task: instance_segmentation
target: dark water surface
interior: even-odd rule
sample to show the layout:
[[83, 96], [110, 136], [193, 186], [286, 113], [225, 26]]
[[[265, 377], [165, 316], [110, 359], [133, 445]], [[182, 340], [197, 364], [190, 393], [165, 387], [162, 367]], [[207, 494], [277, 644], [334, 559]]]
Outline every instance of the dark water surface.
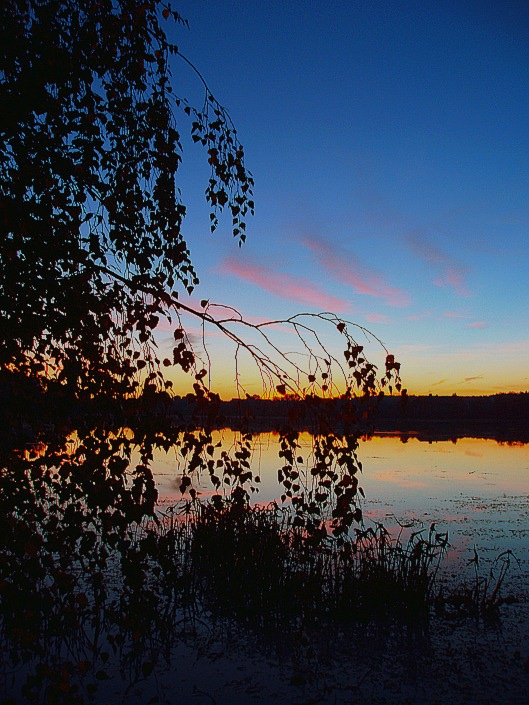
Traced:
[[[175, 628], [172, 644], [162, 651], [155, 645], [147, 657], [153, 668], [143, 669], [144, 653], [135, 671], [128, 661], [113, 656], [111, 645], [103, 641], [102, 649], [110, 653], [109, 661], [104, 663], [105, 677], [94, 696], [88, 695], [83, 702], [118, 704], [166, 703], [170, 705], [316, 705], [453, 705], [527, 705], [529, 689], [529, 444], [500, 444], [493, 440], [464, 438], [454, 441], [427, 441], [388, 435], [361, 441], [358, 454], [364, 468], [358, 477], [365, 496], [361, 501], [366, 527], [381, 522], [396, 536], [402, 531], [403, 538], [434, 523], [440, 532], [448, 532], [450, 547], [441, 565], [440, 584], [450, 586], [475, 581], [477, 573], [484, 579], [499, 572], [498, 556], [510, 550], [510, 567], [501, 593], [517, 599], [500, 607], [499, 618], [491, 622], [479, 617], [432, 613], [428, 624], [412, 625], [395, 622], [329, 625], [324, 616], [294, 619], [290, 624], [248, 628], [236, 620], [213, 615], [206, 605], [192, 622], [181, 607], [168, 617]], [[261, 476], [260, 490], [252, 500], [264, 504], [279, 500], [282, 491], [278, 481], [278, 436], [272, 432], [255, 435], [251, 468]], [[175, 450], [156, 453], [153, 467], [162, 512], [182, 499], [179, 488], [184, 467]], [[20, 663], [6, 667], [0, 682], [0, 703], [80, 702], [65, 695], [53, 700], [21, 698], [21, 688], [28, 666]], [[312, 442], [309, 433], [301, 434], [299, 453], [310, 467]], [[240, 438], [236, 432], [226, 430], [216, 433], [225, 450], [236, 444]], [[208, 478], [195, 478], [194, 486], [205, 498], [213, 493]], [[472, 561], [477, 552], [479, 564]]]
[[[479, 556], [478, 572], [483, 578], [498, 574], [497, 557], [509, 549], [513, 554], [503, 592], [516, 595], [517, 601], [500, 609], [500, 620], [487, 624], [483, 620], [432, 617], [427, 633], [383, 627], [329, 635], [328, 642], [314, 624], [314, 633], [304, 625], [295, 650], [287, 639], [282, 653], [276, 643], [269, 652], [245, 643], [241, 633], [208, 642], [214, 657], [180, 647], [182, 662], [187, 665], [175, 691], [175, 702], [231, 704], [271, 703], [343, 705], [385, 703], [418, 705], [483, 704], [521, 705], [528, 702], [529, 682], [529, 444], [500, 444], [493, 440], [465, 438], [456, 441], [426, 441], [389, 435], [360, 442], [359, 456], [364, 466], [359, 481], [366, 495], [362, 503], [366, 525], [381, 522], [394, 533], [407, 533], [435, 523], [439, 531], [449, 531], [450, 549], [442, 564], [440, 580], [453, 584], [475, 580], [474, 548]], [[281, 493], [277, 480], [277, 435], [266, 433], [255, 437], [253, 464], [262, 477], [261, 490], [254, 500], [265, 503], [278, 499]], [[158, 456], [155, 468], [161, 506], [178, 500], [179, 469], [172, 454]], [[310, 457], [311, 439], [307, 433], [300, 437], [302, 456]], [[237, 440], [235, 432], [218, 432], [228, 446]], [[205, 481], [197, 486], [206, 496], [211, 490]]]
[[[362, 504], [366, 525], [379, 521], [393, 532], [398, 532], [401, 524], [414, 523], [414, 531], [435, 521], [438, 531], [448, 531], [451, 547], [446, 562], [446, 570], [464, 572], [467, 561], [473, 557], [474, 546], [485, 566], [490, 565], [496, 556], [508, 549], [512, 550], [518, 562], [513, 560], [512, 576], [522, 588], [529, 573], [529, 444], [501, 444], [491, 439], [462, 438], [456, 441], [425, 441], [406, 437], [404, 443], [398, 435], [385, 435], [361, 441], [358, 455], [364, 467], [359, 479], [365, 494]], [[278, 435], [271, 433], [256, 434], [252, 462], [254, 471], [258, 470], [262, 480], [259, 493], [253, 496], [256, 502], [265, 503], [279, 499], [281, 490], [277, 480], [278, 458]], [[155, 460], [154, 469], [161, 505], [171, 504], [181, 498], [178, 488], [181, 469], [173, 453], [159, 453]], [[300, 434], [301, 453], [305, 459], [310, 458], [311, 440], [309, 433]], [[226, 430], [217, 433], [227, 448], [237, 440], [237, 432]], [[197, 488], [206, 496], [212, 492], [206, 478], [197, 484]]]

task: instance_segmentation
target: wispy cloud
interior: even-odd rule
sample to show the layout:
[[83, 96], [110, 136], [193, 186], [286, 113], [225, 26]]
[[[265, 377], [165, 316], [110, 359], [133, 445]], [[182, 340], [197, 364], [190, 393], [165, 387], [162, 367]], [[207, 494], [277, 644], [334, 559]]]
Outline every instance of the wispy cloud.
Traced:
[[488, 327], [488, 323], [487, 323], [483, 321], [475, 321], [469, 324], [469, 328], [483, 329]]
[[351, 254], [334, 245], [320, 238], [312, 236], [302, 237], [303, 244], [317, 257], [319, 263], [338, 281], [354, 288], [358, 293], [383, 299], [389, 306], [402, 307], [407, 306], [410, 302], [410, 297], [408, 293], [388, 284], [382, 275], [359, 264]]
[[435, 350], [435, 346], [426, 344], [403, 344], [396, 347], [392, 348], [392, 352], [394, 350], [395, 354], [402, 355], [406, 354], [406, 355], [410, 354], [430, 352]]
[[407, 320], [414, 321], [415, 321], [432, 318], [433, 314], [430, 312], [425, 312], [417, 314], [412, 314], [407, 316]]
[[297, 277], [291, 274], [278, 271], [271, 268], [238, 258], [227, 258], [221, 263], [220, 270], [224, 273], [236, 276], [252, 283], [270, 293], [281, 298], [302, 303], [320, 309], [331, 310], [338, 313], [344, 312], [351, 308], [348, 302], [325, 292], [318, 287], [307, 278]]
[[409, 354], [428, 352], [428, 358], [430, 362], [456, 361], [458, 363], [492, 361], [495, 365], [501, 363], [505, 364], [507, 360], [517, 361], [522, 357], [525, 361], [529, 347], [529, 339], [524, 340], [501, 342], [480, 342], [464, 347], [452, 347], [449, 343], [419, 347], [415, 346], [398, 346], [394, 353], [402, 355], [403, 351]]
[[439, 248], [438, 246], [428, 241], [418, 232], [407, 234], [406, 241], [415, 254], [435, 268], [438, 273], [433, 283], [438, 286], [453, 288], [454, 292], [461, 296], [468, 297], [471, 293], [468, 288], [465, 280], [469, 269], [458, 260]]
[[483, 375], [476, 375], [478, 376], [473, 376], [464, 378], [463, 383], [467, 383], [471, 381], [480, 380], [478, 379], [483, 379]]
[[442, 379], [430, 385], [431, 387], [440, 386], [446, 383], [449, 380], [446, 378], [444, 379]]
[[459, 312], [447, 311], [442, 313], [443, 317], [461, 319], [467, 319], [471, 317], [469, 315]]
[[387, 315], [383, 314], [375, 313], [370, 313], [365, 316], [368, 321], [372, 323], [386, 324], [390, 323], [390, 319]]
[[433, 280], [436, 286], [443, 287], [447, 286], [452, 288], [458, 295], [467, 297], [470, 296], [470, 292], [465, 282], [466, 268], [459, 269], [452, 266], [446, 266], [440, 276]]

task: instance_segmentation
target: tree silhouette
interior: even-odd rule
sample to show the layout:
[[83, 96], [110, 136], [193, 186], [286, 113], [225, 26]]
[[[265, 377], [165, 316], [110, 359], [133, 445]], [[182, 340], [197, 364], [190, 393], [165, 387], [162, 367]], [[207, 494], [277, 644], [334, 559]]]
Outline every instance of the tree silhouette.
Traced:
[[[152, 0], [88, 1], [48, 0], [44, 2], [10, 2], [1, 9], [2, 35], [0, 89], [0, 166], [2, 177], [0, 188], [0, 312], [3, 323], [0, 338], [0, 369], [33, 377], [45, 388], [53, 379], [75, 396], [106, 394], [121, 398], [138, 393], [142, 382], [158, 388], [172, 385], [164, 379], [152, 332], [162, 318], [178, 321], [182, 311], [221, 331], [236, 344], [236, 353], [243, 347], [255, 360], [266, 387], [280, 394], [312, 392], [333, 392], [331, 359], [310, 322], [327, 323], [344, 335], [347, 347], [342, 392], [356, 387], [369, 394], [377, 390], [373, 367], [368, 367], [342, 321], [332, 315], [291, 318], [287, 322], [307, 353], [308, 365], [297, 364], [275, 345], [269, 335], [272, 323], [252, 326], [234, 310], [206, 303], [197, 309], [181, 298], [199, 283], [182, 229], [186, 212], [177, 183], [183, 156], [179, 122], [204, 149], [211, 171], [205, 193], [213, 232], [223, 209], [230, 213], [233, 234], [241, 245], [246, 239], [246, 217], [253, 212], [252, 177], [245, 166], [244, 152], [228, 113], [215, 99], [201, 75], [168, 37], [167, 30], [186, 23], [170, 5]], [[182, 324], [176, 327], [172, 358], [162, 362], [195, 374], [195, 392], [206, 394], [206, 372], [197, 360]], [[184, 61], [204, 85], [204, 104], [197, 109], [176, 93], [170, 69], [173, 60]], [[250, 342], [245, 335], [251, 327], [261, 342]]]
[[[185, 23], [177, 13], [162, 2], [52, 0], [45, 2], [12, 2], [2, 6], [2, 31], [0, 97], [2, 103], [0, 161], [2, 178], [0, 201], [1, 252], [0, 309], [3, 320], [0, 357], [1, 367], [47, 378], [56, 377], [76, 392], [130, 394], [137, 389], [139, 371], [147, 367], [151, 381], [159, 377], [152, 333], [160, 318], [177, 305], [178, 288], [191, 292], [198, 282], [182, 229], [186, 209], [180, 198], [177, 179], [183, 156], [177, 114], [189, 120], [193, 139], [204, 146], [212, 172], [205, 195], [211, 209], [211, 229], [216, 229], [218, 212], [227, 209], [231, 212], [234, 236], [244, 242], [247, 214], [253, 210], [252, 179], [244, 164], [244, 153], [230, 119], [206, 86], [203, 106], [196, 109], [174, 93], [170, 62], [180, 54], [165, 32], [169, 22]], [[186, 370], [191, 367], [192, 356], [180, 348], [173, 361]]]
[[[180, 523], [160, 517], [151, 465], [155, 447], [175, 448], [183, 469], [181, 485], [186, 516], [200, 515], [202, 504], [191, 486], [193, 473], [208, 474], [216, 490], [207, 515], [240, 524], [259, 479], [251, 465], [251, 435], [243, 432], [231, 453], [218, 449], [211, 429], [219, 398], [209, 387], [209, 355], [197, 356], [186, 330], [184, 315], [196, 318], [206, 331], [213, 326], [234, 344], [235, 379], [240, 393], [246, 392], [237, 367], [241, 349], [254, 359], [266, 393], [295, 401], [295, 414], [315, 414], [318, 428], [310, 458], [301, 458], [295, 417], [280, 433], [280, 481], [293, 509], [285, 525], [308, 545], [347, 542], [350, 526], [362, 517], [358, 503], [358, 423], [365, 411], [354, 409], [355, 398], [369, 399], [394, 384], [400, 392], [399, 363], [387, 353], [382, 374], [365, 356], [363, 347], [353, 336], [353, 325], [326, 311], [253, 325], [232, 308], [204, 301], [197, 308], [183, 298], [199, 284], [183, 229], [186, 210], [178, 187], [182, 158], [181, 123], [203, 150], [211, 169], [205, 192], [212, 232], [224, 210], [240, 246], [246, 239], [246, 218], [253, 213], [252, 178], [231, 119], [192, 64], [182, 55], [167, 33], [187, 23], [168, 3], [150, 0], [12, 0], [0, 7], [0, 383], [1, 394], [13, 393], [4, 406], [0, 455], [0, 599], [3, 615], [0, 637], [14, 664], [49, 652], [50, 639], [72, 633], [96, 661], [99, 657], [98, 636], [106, 623], [116, 649], [124, 647], [123, 631], [136, 643], [149, 633], [161, 598], [154, 585], [166, 586], [165, 598], [176, 599], [187, 536]], [[187, 424], [127, 402], [171, 387], [163, 368], [177, 367], [190, 375], [199, 418]], [[204, 103], [196, 108], [179, 95], [171, 73], [172, 61], [182, 61], [204, 86]], [[64, 679], [68, 669], [60, 659], [39, 672], [32, 698], [46, 680], [49, 700], [71, 691]], [[336, 432], [323, 423], [325, 397], [339, 397], [352, 407], [340, 407], [350, 429]], [[162, 318], [172, 322], [175, 340], [171, 359], [160, 360], [153, 333]], [[279, 324], [289, 326], [303, 355], [283, 350], [272, 335]], [[91, 400], [117, 400], [120, 417], [90, 416]], [[319, 327], [330, 329], [344, 343], [341, 356], [327, 347]], [[110, 594], [120, 594], [121, 611], [111, 610]], [[59, 414], [59, 400], [66, 399], [64, 415]], [[72, 402], [82, 411], [73, 419]], [[18, 408], [17, 424], [10, 406]]]
[[[179, 130], [181, 120], [205, 152], [211, 171], [205, 192], [213, 232], [223, 209], [229, 212], [233, 234], [240, 246], [246, 239], [246, 217], [253, 213], [252, 176], [245, 166], [244, 152], [228, 113], [215, 99], [202, 76], [169, 37], [167, 32], [187, 23], [169, 4], [152, 0], [89, 0], [83, 4], [71, 0], [15, 0], [0, 9], [2, 34], [0, 88], [0, 226], [1, 256], [0, 283], [0, 377], [4, 393], [15, 379], [2, 426], [17, 453], [27, 440], [43, 440], [28, 424], [49, 420], [65, 398], [66, 416], [48, 452], [29, 460], [40, 469], [32, 481], [44, 482], [42, 494], [29, 484], [28, 493], [55, 506], [47, 491], [56, 492], [56, 467], [71, 491], [77, 480], [75, 467], [84, 466], [75, 502], [84, 502], [105, 526], [104, 514], [113, 506], [116, 529], [118, 508], [127, 523], [155, 515], [157, 497], [150, 468], [153, 446], [178, 444], [187, 468], [181, 491], [190, 490], [189, 473], [208, 472], [217, 491], [223, 487], [246, 502], [255, 478], [248, 461], [249, 436], [243, 436], [234, 459], [212, 459], [211, 426], [219, 397], [210, 389], [206, 329], [213, 326], [234, 344], [235, 379], [240, 394], [245, 392], [237, 367], [241, 349], [254, 359], [266, 394], [308, 402], [295, 408], [281, 438], [283, 500], [291, 497], [298, 525], [320, 539], [328, 535], [324, 517], [331, 515], [332, 532], [342, 540], [361, 513], [357, 507], [358, 431], [367, 410], [354, 408], [355, 398], [371, 399], [393, 384], [400, 391], [399, 363], [387, 352], [383, 374], [365, 357], [364, 348], [352, 335], [353, 325], [331, 313], [303, 314], [253, 325], [232, 308], [203, 300], [198, 308], [183, 300], [199, 282], [182, 229], [186, 210], [177, 184], [183, 153]], [[153, 416], [156, 403], [133, 418], [123, 416], [123, 403], [137, 396], [148, 403], [154, 392], [172, 387], [162, 370], [174, 366], [189, 374], [200, 418], [192, 423], [210, 426], [197, 436], [164, 415]], [[122, 406], [114, 425], [132, 427], [132, 438], [123, 433], [111, 441], [108, 426], [94, 434], [89, 421], [68, 419], [74, 401], [85, 412], [93, 400], [115, 399]], [[182, 60], [204, 86], [204, 103], [197, 109], [176, 93], [171, 71], [172, 60]], [[314, 445], [311, 470], [304, 480], [298, 451], [296, 425], [306, 413], [318, 418], [312, 425], [321, 432]], [[160, 360], [153, 333], [162, 317], [175, 325], [172, 359]], [[336, 434], [323, 419], [328, 409], [317, 402], [337, 395], [353, 407], [340, 407], [344, 428]], [[184, 314], [198, 319], [203, 327], [204, 359], [197, 357], [181, 318]], [[298, 343], [298, 351], [284, 351], [272, 335], [279, 325], [288, 326]], [[338, 356], [323, 341], [320, 326], [328, 327], [343, 343], [343, 356]], [[18, 459], [4, 477], [15, 497], [9, 511], [16, 507]], [[81, 442], [73, 460], [66, 452], [68, 433], [75, 429]], [[17, 422], [23, 433], [12, 433], [9, 403], [21, 409]], [[142, 461], [126, 476], [133, 446], [140, 447]]]
[[[51, 413], [41, 396], [86, 405], [91, 399], [148, 400], [153, 391], [168, 389], [172, 383], [164, 378], [163, 367], [178, 367], [192, 376], [194, 400], [211, 426], [219, 398], [209, 387], [209, 353], [202, 359], [195, 355], [181, 315], [197, 317], [204, 329], [214, 327], [234, 344], [235, 379], [240, 393], [245, 393], [237, 365], [241, 349], [254, 359], [266, 393], [307, 402], [291, 415], [320, 414], [316, 426], [325, 433], [314, 444], [313, 466], [307, 482], [300, 480], [296, 425], [284, 429], [281, 439], [283, 498], [292, 498], [298, 524], [316, 535], [325, 536], [324, 513], [332, 511], [333, 534], [343, 536], [360, 513], [356, 504], [358, 462], [356, 456], [358, 427], [367, 410], [341, 410], [348, 434], [335, 434], [322, 421], [321, 397], [372, 398], [393, 384], [400, 391], [399, 363], [387, 351], [383, 375], [366, 357], [363, 348], [352, 335], [352, 325], [331, 313], [305, 314], [258, 324], [249, 323], [233, 308], [204, 301], [196, 308], [181, 298], [199, 283], [182, 230], [186, 211], [177, 185], [183, 154], [178, 121], [186, 121], [193, 140], [203, 145], [211, 171], [205, 194], [210, 210], [211, 231], [216, 229], [220, 211], [229, 210], [233, 234], [240, 245], [245, 241], [246, 217], [253, 212], [252, 177], [245, 166], [244, 152], [228, 113], [213, 96], [204, 79], [168, 36], [167, 30], [187, 24], [169, 4], [152, 0], [90, 0], [82, 4], [71, 0], [18, 0], [1, 7], [2, 32], [0, 90], [0, 171], [1, 268], [0, 273], [0, 370], [5, 390], [15, 378], [17, 405], [26, 397], [21, 414], [21, 427], [36, 416], [42, 421]], [[116, 446], [103, 433], [96, 448], [87, 422], [77, 460], [97, 475], [78, 494], [100, 511], [119, 506], [135, 520], [154, 515], [156, 499], [150, 467], [152, 445], [180, 443], [190, 473], [202, 468], [216, 485], [241, 490], [254, 478], [247, 459], [247, 437], [241, 441], [242, 459], [211, 461], [211, 431], [195, 437], [165, 418], [155, 420], [144, 411], [135, 420], [120, 418], [114, 423], [136, 427], [134, 441], [143, 448], [133, 484], [125, 480], [126, 461], [112, 461], [114, 447], [129, 461], [133, 441], [124, 435]], [[176, 94], [171, 72], [171, 61], [182, 60], [204, 86], [204, 104], [198, 109]], [[175, 325], [172, 359], [159, 360], [153, 332], [163, 317]], [[286, 352], [274, 341], [273, 330], [281, 324], [289, 327], [302, 351]], [[53, 462], [64, 466], [63, 480], [75, 481], [72, 460], [57, 460], [54, 448], [42, 476], [53, 485]], [[317, 326], [328, 326], [343, 342], [342, 358], [328, 348]], [[103, 489], [101, 483], [119, 467], [123, 472]], [[63, 434], [59, 445], [64, 449], [67, 437]], [[96, 466], [84, 461], [96, 456]], [[97, 462], [106, 468], [100, 477]]]

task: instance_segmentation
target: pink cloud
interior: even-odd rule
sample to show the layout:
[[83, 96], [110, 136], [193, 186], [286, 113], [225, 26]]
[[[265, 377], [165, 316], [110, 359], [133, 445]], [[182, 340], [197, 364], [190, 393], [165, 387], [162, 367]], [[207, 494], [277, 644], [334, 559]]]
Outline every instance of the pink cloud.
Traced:
[[466, 285], [465, 278], [468, 271], [467, 267], [432, 243], [425, 241], [418, 233], [407, 235], [407, 242], [415, 253], [421, 258], [435, 267], [440, 272], [434, 281], [435, 286], [448, 287], [453, 289], [458, 295], [466, 297], [471, 293]]
[[416, 321], [424, 319], [431, 318], [433, 314], [430, 312], [426, 312], [418, 314], [414, 314], [407, 316], [407, 319], [411, 321]]
[[434, 280], [434, 285], [442, 287], [447, 286], [452, 287], [457, 294], [465, 297], [470, 296], [470, 292], [465, 283], [464, 278], [466, 271], [465, 269], [457, 269], [453, 267], [446, 267], [440, 276]]
[[475, 321], [471, 323], [470, 322], [469, 327], [478, 329], [482, 329], [488, 327], [487, 323], [483, 321]]
[[369, 322], [374, 323], [386, 324], [390, 322], [390, 318], [386, 315], [384, 314], [373, 313], [369, 314], [366, 314], [366, 318]]
[[233, 275], [250, 282], [270, 293], [281, 298], [311, 305], [319, 309], [324, 309], [339, 313], [350, 309], [348, 302], [328, 294], [321, 290], [308, 279], [277, 271], [270, 268], [243, 260], [239, 258], [226, 258], [221, 265], [221, 271], [227, 274]]
[[452, 318], [465, 319], [469, 318], [469, 316], [465, 314], [458, 312], [447, 311], [442, 314], [444, 316], [442, 317]]
[[410, 298], [407, 292], [390, 286], [381, 275], [355, 263], [353, 257], [344, 251], [319, 238], [313, 236], [302, 238], [302, 242], [311, 252], [317, 256], [318, 260], [335, 279], [356, 289], [358, 293], [384, 299], [387, 304], [397, 307], [409, 306]]

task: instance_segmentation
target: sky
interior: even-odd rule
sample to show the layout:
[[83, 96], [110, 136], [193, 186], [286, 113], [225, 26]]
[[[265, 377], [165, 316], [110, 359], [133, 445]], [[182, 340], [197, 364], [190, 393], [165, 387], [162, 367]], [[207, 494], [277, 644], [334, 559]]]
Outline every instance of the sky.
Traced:
[[[191, 27], [174, 32], [180, 51], [200, 69], [216, 98], [230, 111], [255, 181], [256, 214], [248, 224], [248, 242], [240, 249], [229, 231], [229, 217], [212, 236], [203, 194], [209, 173], [199, 147], [187, 142], [181, 187], [188, 210], [185, 232], [201, 282], [193, 297], [235, 306], [251, 321], [286, 318], [297, 312], [331, 311], [372, 331], [401, 362], [404, 385], [414, 394], [483, 394], [529, 390], [529, 70], [529, 3], [507, 0], [335, 1], [182, 0], [177, 7]], [[211, 383], [229, 398], [234, 380], [233, 353], [217, 335], [208, 339], [214, 364]], [[184, 61], [174, 67], [176, 90], [196, 100], [201, 88]], [[249, 391], [258, 391], [260, 380], [247, 368]], [[289, 345], [285, 330], [277, 330], [282, 344]]]

